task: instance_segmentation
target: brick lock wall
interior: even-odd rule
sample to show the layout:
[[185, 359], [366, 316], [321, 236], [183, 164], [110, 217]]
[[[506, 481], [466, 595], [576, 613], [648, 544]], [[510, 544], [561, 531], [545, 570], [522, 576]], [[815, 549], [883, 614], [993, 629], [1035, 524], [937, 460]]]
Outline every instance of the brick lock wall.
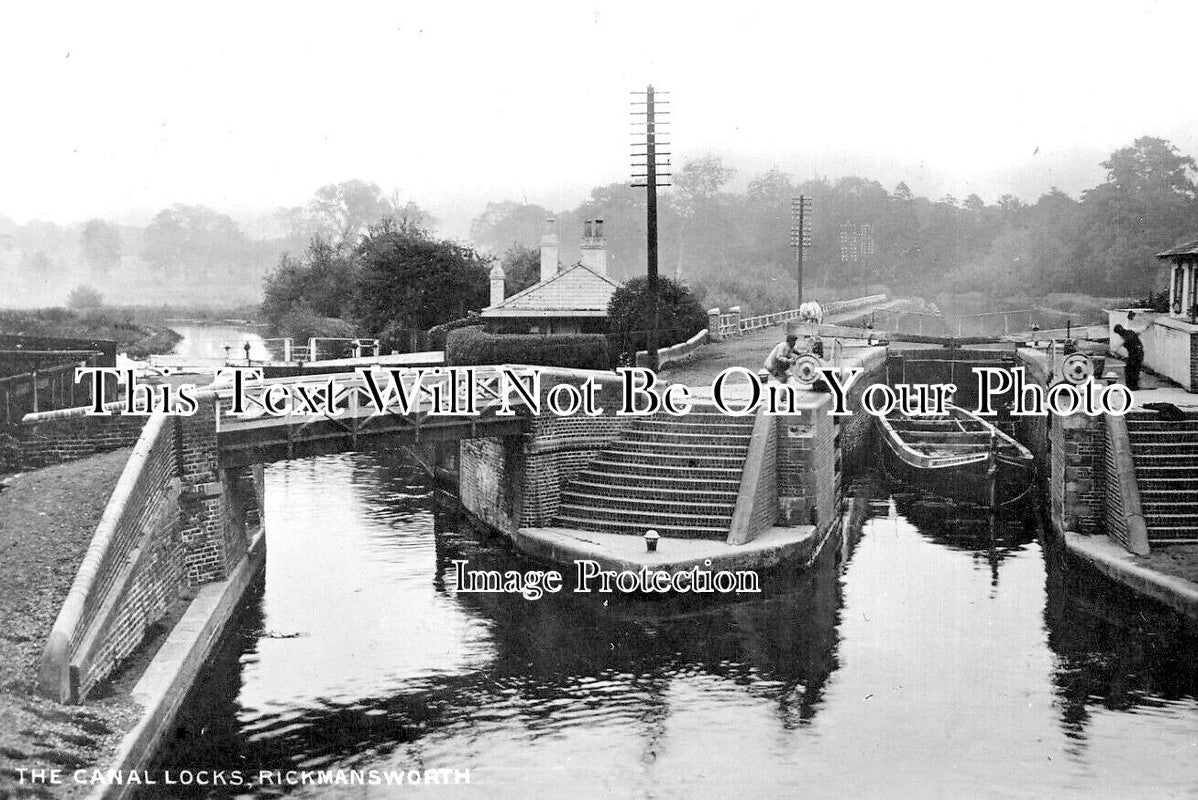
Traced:
[[[83, 617], [76, 629], [71, 643], [72, 661], [78, 664], [79, 691], [84, 694], [141, 644], [148, 627], [161, 618], [178, 595], [180, 567], [175, 475], [176, 469], [173, 429], [168, 421], [153, 441], [141, 470], [123, 507], [123, 512], [85, 605]], [[105, 619], [97, 619], [113, 591], [121, 591], [112, 612], [105, 612]], [[114, 584], [128, 563], [133, 571], [123, 590]], [[85, 638], [94, 624], [105, 625], [92, 641]], [[79, 652], [79, 648], [86, 644], [89, 652]]]
[[1091, 418], [1080, 414], [1064, 417], [1053, 417], [1049, 425], [1049, 437], [1051, 454], [1050, 501], [1054, 520], [1058, 520], [1063, 528], [1089, 535], [1102, 533], [1105, 513], [1105, 440], [1101, 418]]
[[761, 466], [760, 477], [757, 484], [749, 527], [751, 537], [755, 537], [778, 523], [779, 515], [777, 462], [779, 421], [774, 417], [766, 417], [768, 432]]
[[[248, 549], [246, 514], [257, 507], [258, 495], [252, 482], [257, 472], [248, 468], [219, 471], [214, 401], [208, 399], [194, 416], [168, 418], [157, 429], [145, 429], [144, 459], [132, 460], [128, 469], [137, 469], [135, 480], [110, 502], [120, 503], [120, 514], [85, 600], [82, 613], [69, 634], [68, 657], [76, 676], [81, 697], [141, 644], [149, 627], [162, 618], [183, 589], [226, 578]], [[114, 416], [65, 418], [32, 426], [27, 438], [42, 453], [95, 452], [100, 448], [133, 444], [145, 425], [145, 418]]]
[[831, 416], [827, 414], [827, 405], [805, 410], [801, 414], [778, 416], [776, 453], [778, 482], [779, 522], [784, 525], [822, 524], [833, 516], [836, 502], [835, 496], [838, 473], [836, 462], [836, 427]]
[[179, 473], [185, 490], [180, 502], [182, 520], [181, 529], [185, 581], [190, 587], [224, 579], [244, 552], [244, 545], [231, 547], [226, 532], [226, 499], [218, 472], [215, 416], [216, 408], [214, 399], [200, 400], [200, 405], [195, 415], [176, 418], [176, 443]]
[[547, 526], [556, 515], [562, 488], [576, 475], [598, 456], [602, 449], [617, 438], [631, 424], [633, 417], [616, 417], [613, 406], [605, 415], [594, 417], [578, 415], [566, 417], [543, 415], [530, 419], [529, 431], [524, 440], [526, 459], [519, 518], [521, 527]]
[[[1114, 447], [1104, 447], [1103, 468], [1102, 478], [1104, 483], [1105, 493], [1105, 529], [1108, 534], [1130, 551], [1131, 547], [1128, 535], [1127, 520], [1123, 504], [1123, 497], [1120, 488], [1118, 471], [1114, 456]], [[1102, 432], [1105, 434], [1105, 425]]]
[[518, 527], [518, 494], [524, 475], [521, 441], [520, 437], [491, 437], [462, 440], [459, 446], [459, 496], [463, 506], [490, 526], [506, 533], [514, 533]]
[[30, 469], [68, 462], [100, 453], [133, 446], [144, 428], [147, 417], [112, 415], [69, 417], [22, 426], [18, 434], [23, 468]]

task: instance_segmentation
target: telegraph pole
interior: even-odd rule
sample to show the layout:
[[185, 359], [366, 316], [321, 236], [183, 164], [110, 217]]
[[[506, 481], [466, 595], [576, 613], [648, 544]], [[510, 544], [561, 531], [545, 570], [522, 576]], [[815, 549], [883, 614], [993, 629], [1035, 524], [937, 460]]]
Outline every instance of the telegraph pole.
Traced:
[[[646, 188], [647, 256], [647, 290], [651, 310], [651, 323], [647, 335], [648, 368], [655, 370], [659, 367], [657, 350], [659, 321], [658, 302], [658, 241], [657, 218], [657, 187], [671, 184], [658, 182], [661, 176], [669, 177], [670, 172], [659, 172], [659, 166], [669, 167], [668, 152], [658, 151], [658, 144], [669, 144], [658, 141], [658, 126], [669, 124], [656, 118], [670, 112], [657, 110], [657, 105], [664, 105], [669, 102], [657, 99], [657, 95], [666, 92], [656, 92], [650, 83], [644, 92], [633, 92], [634, 95], [644, 95], [644, 101], [633, 101], [634, 135], [643, 135], [643, 140], [635, 139], [632, 144], [634, 148], [644, 148], [644, 152], [634, 152], [630, 155], [635, 159], [643, 158], [644, 162], [632, 161], [633, 170], [644, 168], [645, 173], [633, 172], [631, 177], [636, 181], [631, 186]], [[658, 163], [658, 157], [667, 157], [663, 164]], [[635, 110], [639, 106], [644, 106], [644, 110]], [[642, 125], [644, 130], [635, 130]], [[643, 116], [643, 121], [635, 118]]]
[[796, 251], [797, 302], [796, 309], [803, 304], [803, 271], [804, 251], [811, 247], [810, 221], [812, 202], [810, 197], [802, 195], [796, 198], [792, 198], [792, 222], [790, 242]]

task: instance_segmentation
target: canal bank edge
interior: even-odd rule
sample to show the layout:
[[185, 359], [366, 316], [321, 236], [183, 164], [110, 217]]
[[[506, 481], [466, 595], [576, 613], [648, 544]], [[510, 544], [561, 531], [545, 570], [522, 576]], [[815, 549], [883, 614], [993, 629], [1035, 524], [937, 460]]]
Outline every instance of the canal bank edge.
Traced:
[[1135, 556], [1105, 536], [1085, 536], [1072, 531], [1065, 531], [1062, 537], [1067, 553], [1107, 578], [1178, 611], [1191, 619], [1198, 619], [1198, 583], [1163, 573], [1136, 563]]
[[[251, 542], [246, 556], [225, 580], [206, 584], [200, 588], [130, 694], [144, 709], [140, 720], [123, 738], [109, 767], [123, 774], [147, 769], [155, 755], [164, 735], [173, 728], [178, 713], [208, 658], [219, 642], [242, 599], [254, 580], [264, 570], [266, 558], [266, 531], [259, 529]], [[131, 796], [137, 785], [110, 783], [95, 786], [86, 796], [87, 800], [124, 800]]]

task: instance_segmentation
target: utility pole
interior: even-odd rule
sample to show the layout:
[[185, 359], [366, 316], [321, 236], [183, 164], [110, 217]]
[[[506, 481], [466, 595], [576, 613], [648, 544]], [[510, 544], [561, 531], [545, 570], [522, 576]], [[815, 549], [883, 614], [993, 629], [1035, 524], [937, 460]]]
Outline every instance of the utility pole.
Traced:
[[797, 308], [803, 304], [803, 271], [804, 251], [811, 247], [810, 221], [812, 202], [810, 197], [801, 195], [796, 198], [792, 198], [792, 223], [790, 241], [791, 246], [796, 249]]
[[[657, 106], [669, 103], [657, 99], [657, 95], [666, 92], [656, 92], [650, 83], [644, 92], [631, 93], [644, 96], [644, 101], [633, 101], [634, 135], [639, 137], [632, 142], [633, 148], [644, 148], [643, 152], [632, 152], [632, 159], [644, 158], [644, 162], [632, 161], [633, 170], [644, 168], [645, 173], [633, 172], [631, 177], [636, 181], [631, 186], [646, 188], [647, 254], [647, 291], [652, 312], [650, 328], [647, 333], [648, 368], [656, 371], [659, 365], [657, 348], [659, 319], [658, 302], [658, 242], [657, 219], [657, 187], [671, 184], [658, 182], [660, 177], [670, 177], [670, 172], [659, 172], [659, 166], [669, 167], [668, 152], [658, 151], [658, 145], [667, 143], [658, 141], [658, 126], [669, 124], [656, 118], [661, 115], [667, 115], [669, 111], [658, 111]], [[666, 159], [662, 164], [657, 163], [660, 156]], [[644, 111], [635, 110], [639, 106], [644, 106]], [[635, 118], [644, 116], [643, 121]]]

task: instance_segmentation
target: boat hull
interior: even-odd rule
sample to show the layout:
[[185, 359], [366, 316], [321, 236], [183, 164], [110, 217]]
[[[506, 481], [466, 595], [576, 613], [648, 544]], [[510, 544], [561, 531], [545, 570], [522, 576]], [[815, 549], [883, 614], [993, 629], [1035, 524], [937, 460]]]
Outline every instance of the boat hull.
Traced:
[[885, 467], [888, 474], [906, 483], [918, 486], [942, 497], [949, 498], [960, 503], [985, 506], [993, 504], [1003, 505], [1016, 501], [1027, 492], [1034, 476], [1031, 463], [998, 462], [994, 479], [994, 493], [991, 497], [989, 470], [989, 460], [963, 466], [931, 467], [921, 467], [910, 464], [896, 453], [890, 446], [884, 446]]
[[910, 417], [878, 418], [887, 471], [895, 477], [961, 503], [987, 505], [1006, 504], [1018, 499], [1030, 488], [1034, 477], [1034, 459], [1028, 450], [987, 421], [953, 405], [949, 415], [938, 417]]

